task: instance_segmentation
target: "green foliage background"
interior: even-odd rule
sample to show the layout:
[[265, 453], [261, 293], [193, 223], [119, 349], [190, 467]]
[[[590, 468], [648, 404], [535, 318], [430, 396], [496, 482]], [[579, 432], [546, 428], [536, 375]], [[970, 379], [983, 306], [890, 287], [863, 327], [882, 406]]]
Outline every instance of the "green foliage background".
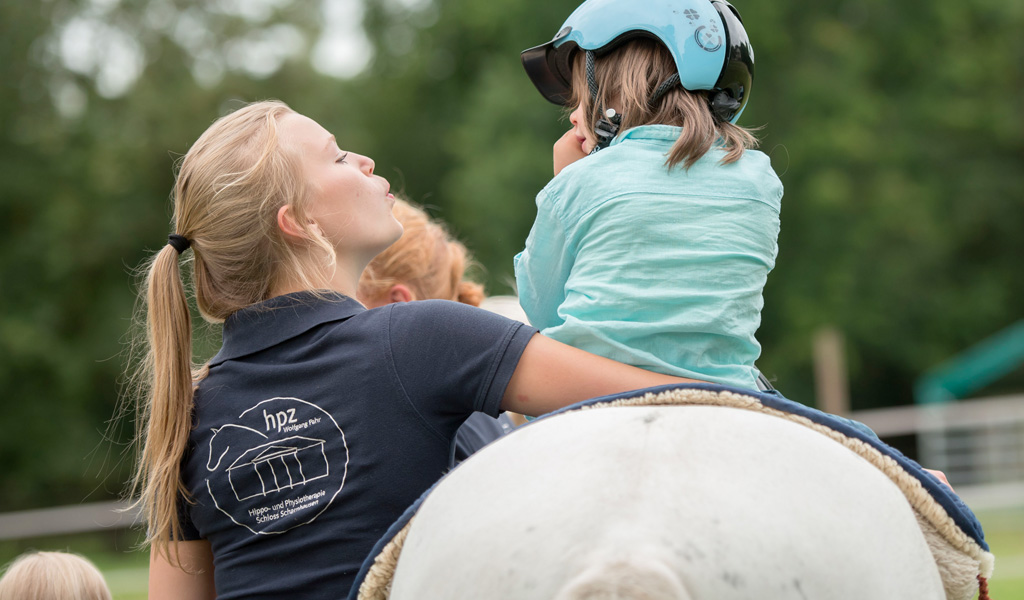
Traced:
[[[321, 31], [321, 3], [263, 0], [263, 14], [242, 11], [240, 1], [159, 0], [0, 2], [0, 390], [4, 395], [0, 461], [0, 511], [105, 498], [118, 493], [125, 476], [125, 426], [102, 436], [115, 410], [134, 295], [131, 271], [168, 233], [174, 161], [213, 119], [245, 101], [278, 97], [332, 129], [343, 146], [376, 158], [378, 174], [449, 222], [481, 261], [491, 293], [510, 292], [512, 256], [521, 248], [534, 214], [533, 197], [550, 177], [550, 146], [566, 126], [559, 109], [541, 99], [520, 69], [518, 51], [548, 40], [577, 0], [370, 0], [347, 16], [363, 22], [374, 55], [367, 69], [350, 79], [331, 78], [314, 70], [308, 56]], [[762, 367], [791, 398], [813, 404], [810, 341], [816, 328], [834, 324], [847, 335], [854, 409], [909, 403], [913, 381], [926, 369], [1023, 317], [1024, 131], [1019, 100], [1024, 87], [1024, 3], [1003, 1], [747, 0], [737, 2], [757, 51], [757, 82], [742, 124], [761, 127], [762, 144], [786, 186], [779, 265], [769, 279], [762, 329]], [[130, 34], [143, 58], [140, 77], [125, 91], [112, 90], [102, 82], [101, 63], [74, 66], [60, 50], [61, 34], [83, 16]], [[271, 73], [231, 65], [231, 41], [264, 34], [284, 24], [305, 42]]]

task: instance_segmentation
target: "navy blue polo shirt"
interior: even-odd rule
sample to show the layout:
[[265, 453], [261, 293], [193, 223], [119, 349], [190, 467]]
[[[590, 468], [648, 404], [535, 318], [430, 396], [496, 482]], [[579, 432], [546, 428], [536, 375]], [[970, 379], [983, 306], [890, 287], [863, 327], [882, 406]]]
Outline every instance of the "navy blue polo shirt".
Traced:
[[404, 303], [368, 310], [354, 300], [334, 293], [322, 300], [307, 292], [276, 297], [233, 314], [224, 324], [223, 345], [196, 391], [194, 424], [183, 466], [183, 480], [194, 501], [181, 509], [185, 539], [207, 539], [212, 546], [218, 599], [271, 598], [317, 599], [344, 598], [365, 556], [394, 520], [445, 472], [455, 431], [474, 410], [497, 416], [503, 394], [523, 351], [535, 329], [479, 309], [446, 300]]

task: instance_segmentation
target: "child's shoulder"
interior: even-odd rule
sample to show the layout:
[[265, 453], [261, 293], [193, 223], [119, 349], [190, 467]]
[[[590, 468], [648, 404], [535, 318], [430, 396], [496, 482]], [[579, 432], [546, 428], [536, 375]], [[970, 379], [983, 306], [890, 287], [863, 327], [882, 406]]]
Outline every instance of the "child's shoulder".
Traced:
[[629, 180], [635, 180], [636, 170], [611, 160], [614, 156], [613, 147], [587, 156], [567, 166], [557, 175], [550, 180], [538, 194], [537, 199], [538, 208], [556, 215], [558, 219], [568, 223], [575, 222], [588, 212], [617, 197], [636, 191], [635, 186]]
[[772, 165], [771, 158], [761, 150], [749, 149], [744, 150], [741, 157], [732, 163], [722, 162], [728, 153], [720, 147], [715, 146], [702, 158], [701, 162], [709, 162], [713, 168], [724, 168], [742, 171], [745, 176], [753, 178], [757, 177], [769, 179], [779, 179]]
[[750, 149], [745, 150], [739, 159], [728, 163], [724, 162], [727, 152], [719, 147], [713, 147], [693, 165], [688, 169], [681, 166], [671, 169], [672, 175], [681, 185], [685, 185], [688, 191], [701, 190], [701, 195], [712, 197], [723, 197], [758, 201], [779, 210], [783, 193], [782, 183], [772, 166], [770, 158], [761, 151]]
[[729, 178], [753, 197], [772, 204], [778, 204], [783, 194], [783, 184], [772, 166], [770, 157], [761, 151], [748, 149], [743, 154], [739, 160], [728, 164], [721, 164], [721, 157], [725, 157], [723, 151], [717, 150], [717, 156], [713, 157], [716, 165], [724, 171], [729, 171]]
[[566, 166], [541, 189], [539, 197], [556, 201], [567, 196], [575, 195], [585, 188], [589, 188], [594, 184], [601, 183], [597, 180], [602, 170], [599, 159], [599, 153], [595, 153], [584, 157]]
[[[754, 173], [759, 173], [766, 177], [778, 179], [778, 178], [772, 166], [771, 159], [766, 153], [756, 149], [745, 149], [740, 159], [735, 162]], [[720, 148], [714, 148], [718, 158], [726, 156], [726, 152]]]

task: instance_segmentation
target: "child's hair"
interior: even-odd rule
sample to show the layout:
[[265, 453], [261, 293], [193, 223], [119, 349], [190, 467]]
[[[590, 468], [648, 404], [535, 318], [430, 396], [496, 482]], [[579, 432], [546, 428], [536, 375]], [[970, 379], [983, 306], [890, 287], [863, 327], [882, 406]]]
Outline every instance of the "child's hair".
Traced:
[[482, 285], [465, 279], [466, 270], [472, 263], [465, 246], [453, 238], [442, 223], [431, 219], [424, 210], [399, 198], [394, 205], [394, 214], [405, 230], [402, 237], [374, 259], [364, 271], [359, 283], [359, 296], [366, 298], [381, 298], [393, 285], [402, 284], [408, 286], [418, 299], [446, 299], [453, 300], [479, 307], [484, 297], [484, 289]]
[[[174, 232], [187, 239], [193, 252], [191, 278], [198, 309], [206, 320], [218, 323], [245, 306], [267, 299], [275, 281], [296, 280], [311, 288], [324, 287], [336, 259], [331, 244], [306, 223], [307, 187], [295, 154], [278, 142], [278, 120], [294, 111], [281, 102], [262, 102], [248, 105], [215, 121], [180, 160], [174, 195]], [[205, 374], [205, 367], [196, 368], [192, 361], [192, 330], [186, 292], [179, 269], [179, 251], [167, 244], [145, 265], [144, 303], [140, 303], [140, 315], [145, 311], [146, 355], [134, 374], [132, 387], [141, 402], [137, 415], [137, 439], [141, 440], [138, 464], [130, 489], [148, 520], [148, 540], [158, 551], [165, 550], [169, 541], [180, 539], [177, 506], [188, 494], [181, 480], [180, 465], [191, 427], [194, 386]], [[309, 244], [301, 247], [286, 243], [276, 224], [278, 209], [286, 204], [293, 206], [295, 221], [308, 229]]]
[[658, 41], [647, 38], [635, 38], [605, 54], [600, 54], [594, 59], [595, 76], [598, 92], [596, 100], [591, 95], [586, 72], [586, 52], [576, 52], [572, 73], [572, 97], [568, 107], [581, 106], [585, 127], [591, 132], [605, 108], [616, 106], [622, 115], [620, 131], [646, 124], [664, 124], [682, 127], [682, 132], [669, 154], [666, 164], [670, 169], [681, 162], [688, 169], [720, 139], [726, 154], [722, 161], [726, 164], [738, 160], [745, 149], [756, 147], [758, 141], [750, 131], [728, 122], [718, 121], [710, 109], [706, 91], [690, 92], [677, 84], [652, 105], [650, 101], [658, 87], [677, 71], [676, 63], [667, 48]]
[[101, 573], [90, 561], [76, 554], [61, 552], [30, 552], [22, 555], [12, 562], [0, 580], [0, 600], [111, 600], [111, 593]]

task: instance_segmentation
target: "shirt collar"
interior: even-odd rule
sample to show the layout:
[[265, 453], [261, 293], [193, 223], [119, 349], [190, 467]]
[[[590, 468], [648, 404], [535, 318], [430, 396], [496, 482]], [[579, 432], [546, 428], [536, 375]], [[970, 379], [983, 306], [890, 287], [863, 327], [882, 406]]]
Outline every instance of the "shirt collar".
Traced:
[[611, 147], [628, 139], [638, 140], [642, 139], [657, 140], [675, 142], [679, 137], [682, 131], [681, 127], [659, 124], [643, 125], [631, 128], [621, 133], [614, 138], [610, 144]]
[[228, 317], [224, 324], [221, 349], [210, 362], [210, 366], [266, 349], [307, 331], [323, 323], [343, 320], [365, 311], [365, 307], [353, 299], [335, 292], [324, 292], [322, 297], [318, 297], [311, 292], [305, 291], [275, 297], [239, 310]]

